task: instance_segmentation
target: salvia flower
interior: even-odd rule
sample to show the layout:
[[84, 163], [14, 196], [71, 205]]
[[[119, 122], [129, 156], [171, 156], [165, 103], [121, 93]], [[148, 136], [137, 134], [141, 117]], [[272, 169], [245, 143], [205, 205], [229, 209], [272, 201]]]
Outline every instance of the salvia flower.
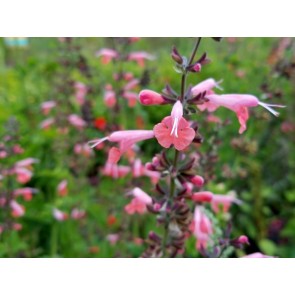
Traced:
[[47, 102], [43, 102], [41, 105], [41, 108], [42, 112], [44, 115], [48, 115], [52, 108], [54, 108], [56, 106], [56, 102], [54, 101], [45, 101]]
[[53, 213], [53, 217], [58, 221], [63, 221], [67, 219], [68, 218], [68, 214], [56, 208], [54, 208], [52, 212]]
[[68, 193], [68, 184], [67, 180], [64, 180], [60, 182], [57, 187], [57, 191], [59, 196], [66, 196]]
[[91, 147], [92, 148], [107, 140], [111, 142], [115, 142], [119, 143], [119, 146], [120, 156], [129, 149], [136, 143], [145, 140], [150, 139], [154, 137], [154, 131], [150, 130], [128, 130], [124, 131], [118, 131], [114, 132], [110, 135], [101, 139], [98, 139], [90, 141], [89, 144], [92, 144]]
[[68, 120], [70, 124], [77, 128], [77, 129], [82, 130], [87, 124], [84, 120], [77, 115], [76, 114], [72, 114], [68, 116]]
[[24, 206], [21, 205], [14, 200], [13, 199], [10, 203], [10, 206], [12, 210], [11, 215], [16, 218], [23, 216], [25, 214], [25, 210]]
[[28, 187], [23, 187], [25, 188], [19, 188], [13, 191], [13, 195], [16, 197], [19, 196], [23, 196], [24, 200], [26, 201], [30, 201], [32, 198], [33, 194], [37, 193], [39, 191], [36, 189]]
[[134, 197], [131, 202], [127, 205], [125, 206], [125, 210], [129, 215], [136, 213], [142, 214], [146, 212], [146, 205], [152, 204], [152, 198], [142, 190], [139, 188], [137, 187], [133, 189], [131, 193]]
[[216, 213], [218, 213], [220, 210], [224, 212], [225, 213], [229, 211], [229, 209], [233, 203], [240, 205], [242, 202], [238, 199], [231, 195], [225, 195], [213, 194], [212, 201], [211, 199], [211, 204], [212, 210]]
[[127, 58], [127, 59], [131, 61], [135, 61], [137, 62], [139, 66], [144, 67], [145, 63], [145, 60], [154, 60], [155, 58], [156, 57], [146, 52], [142, 51], [140, 52], [134, 52], [129, 54]]
[[180, 101], [177, 101], [174, 105], [172, 110], [171, 115], [164, 118], [161, 123], [155, 125], [154, 130], [155, 136], [162, 147], [168, 148], [173, 144], [176, 149], [180, 151], [184, 149], [189, 146], [192, 142], [195, 136], [195, 132], [190, 126], [189, 122], [183, 118], [183, 107]]
[[[222, 82], [220, 81], [218, 82], [213, 79], [213, 78], [209, 78], [205, 80], [194, 86], [191, 90], [192, 95], [195, 96], [196, 96], [202, 93], [206, 92], [207, 95], [215, 93], [214, 92], [213, 90], [214, 88], [223, 89], [218, 85]], [[202, 105], [198, 106], [202, 108]]]
[[118, 58], [119, 56], [118, 52], [112, 49], [107, 48], [103, 48], [101, 49], [95, 53], [96, 57], [102, 57], [102, 62], [103, 64], [107, 64], [113, 60], [114, 59]]
[[146, 105], [155, 105], [164, 104], [165, 102], [165, 100], [162, 95], [154, 91], [150, 90], [142, 90], [139, 94], [139, 100], [141, 104]]
[[239, 133], [242, 134], [247, 128], [246, 124], [249, 118], [248, 107], [255, 107], [259, 105], [265, 108], [273, 114], [273, 115], [277, 116], [280, 114], [271, 107], [283, 108], [283, 105], [269, 104], [259, 101], [257, 97], [247, 94], [226, 94], [222, 95], [210, 94], [205, 97], [210, 101], [203, 103], [203, 107], [208, 109], [210, 111], [215, 111], [218, 107], [222, 106], [227, 108], [235, 112], [237, 116], [240, 126]]

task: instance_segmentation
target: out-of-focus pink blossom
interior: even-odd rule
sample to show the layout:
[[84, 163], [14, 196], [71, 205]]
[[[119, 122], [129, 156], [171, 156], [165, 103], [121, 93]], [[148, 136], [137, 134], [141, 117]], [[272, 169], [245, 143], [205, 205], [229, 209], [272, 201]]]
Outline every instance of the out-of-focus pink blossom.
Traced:
[[126, 92], [123, 92], [122, 96], [126, 99], [128, 100], [128, 106], [130, 107], [134, 107], [136, 105], [137, 101], [137, 97], [138, 97], [137, 93], [129, 91], [124, 91]]
[[100, 130], [104, 130], [106, 128], [107, 122], [105, 118], [103, 117], [98, 117], [94, 120], [94, 124], [95, 128], [96, 128]]
[[202, 250], [202, 248], [206, 248], [209, 241], [210, 242], [211, 241], [211, 237], [213, 233], [213, 228], [212, 223], [208, 217], [204, 212], [203, 208], [200, 206], [195, 207], [193, 223], [192, 229], [193, 227], [193, 233], [197, 239], [196, 247], [198, 250]]
[[111, 89], [106, 89], [105, 93], [104, 94], [104, 101], [105, 105], [109, 108], [113, 108], [116, 104], [117, 101], [115, 91], [114, 91]]
[[212, 197], [211, 204], [212, 210], [216, 213], [217, 213], [221, 210], [224, 214], [225, 213], [229, 211], [229, 209], [233, 203], [238, 204], [238, 205], [242, 203], [240, 200], [235, 197], [231, 195], [223, 195], [213, 194], [213, 199]]
[[258, 100], [255, 96], [247, 94], [228, 94], [220, 95], [212, 94], [210, 95], [206, 95], [206, 97], [209, 101], [203, 104], [198, 106], [199, 108], [202, 106], [201, 110], [208, 109], [208, 111], [215, 111], [218, 107], [222, 106], [227, 108], [235, 112], [239, 121], [240, 125], [239, 134], [243, 133], [247, 128], [246, 124], [249, 118], [248, 107], [255, 107], [259, 105], [265, 108], [273, 114], [273, 115], [277, 116], [280, 114], [271, 107], [277, 107], [281, 108], [285, 107], [281, 105], [270, 104], [264, 103]]
[[14, 189], [13, 195], [16, 197], [21, 195], [21, 197], [22, 195], [25, 201], [30, 201], [32, 198], [33, 194], [37, 193], [38, 191], [39, 190], [32, 188], [27, 187], [23, 188], [19, 188], [15, 190]]
[[52, 108], [54, 108], [56, 106], [56, 102], [54, 101], [45, 101], [47, 102], [43, 102], [41, 105], [41, 108], [42, 112], [44, 115], [48, 115]]
[[7, 202], [5, 197], [0, 197], [0, 207], [4, 207]]
[[56, 208], [54, 208], [53, 211], [53, 217], [58, 221], [63, 221], [67, 219], [68, 219], [68, 214]]
[[67, 180], [64, 180], [60, 182], [57, 187], [57, 191], [59, 196], [66, 196], [68, 193], [68, 184]]
[[295, 131], [295, 124], [291, 122], [284, 121], [281, 125], [281, 131], [285, 133], [291, 133]]
[[273, 256], [268, 256], [263, 254], [259, 252], [257, 252], [241, 257], [242, 258], [276, 258]]
[[24, 206], [21, 205], [14, 200], [13, 199], [10, 203], [10, 206], [12, 210], [11, 215], [16, 218], [23, 216], [25, 214], [25, 210]]
[[78, 129], [81, 130], [87, 125], [85, 121], [77, 115], [76, 114], [72, 114], [68, 116], [68, 119], [69, 123]]
[[16, 231], [18, 231], [22, 230], [23, 227], [22, 224], [18, 223], [13, 223], [12, 225], [12, 229]]
[[89, 156], [93, 155], [93, 150], [88, 146], [90, 145], [84, 144], [75, 144], [74, 148], [74, 152], [75, 154], [79, 154], [84, 156], [87, 157], [91, 157]]
[[129, 81], [133, 79], [134, 75], [133, 77], [133, 73], [129, 72], [127, 72], [123, 74], [123, 77], [125, 81]]
[[82, 219], [86, 216], [86, 212], [84, 210], [80, 210], [76, 208], [74, 208], [71, 212], [71, 218], [77, 220]]
[[137, 187], [133, 189], [131, 193], [134, 197], [131, 202], [127, 205], [125, 206], [125, 210], [129, 215], [136, 213], [142, 214], [146, 212], [146, 205], [152, 204], [152, 198], [142, 190], [139, 188]]
[[53, 125], [55, 123], [55, 119], [53, 118], [49, 118], [44, 120], [40, 123], [40, 128], [43, 129], [49, 129], [51, 125]]
[[24, 150], [20, 145], [17, 144], [12, 147], [14, 148], [12, 148], [14, 153], [17, 154], [21, 154], [25, 151]]
[[15, 166], [18, 167], [31, 168], [31, 165], [39, 162], [39, 160], [35, 158], [28, 158], [24, 159], [15, 163]]
[[154, 137], [154, 132], [151, 130], [127, 130], [125, 131], [118, 131], [114, 132], [110, 135], [107, 137], [100, 139], [96, 139], [89, 142], [91, 145], [92, 143], [91, 148], [92, 148], [103, 142], [107, 140], [111, 142], [115, 142], [119, 143], [119, 148], [121, 155], [129, 149], [136, 143], [140, 141], [150, 139]]
[[218, 117], [212, 114], [208, 114], [208, 116], [206, 118], [207, 122], [220, 124], [221, 123], [222, 123], [221, 119]]
[[108, 234], [106, 238], [108, 242], [112, 245], [114, 245], [118, 242], [119, 238], [119, 234]]
[[142, 38], [139, 37], [129, 37], [130, 42], [131, 42], [133, 43], [138, 41]]
[[127, 59], [131, 61], [136, 61], [140, 67], [144, 67], [145, 63], [145, 60], [154, 60], [155, 58], [156, 57], [146, 52], [142, 52], [144, 51], [140, 52], [134, 52], [129, 54]]
[[150, 90], [142, 90], [139, 94], [139, 100], [141, 104], [146, 105], [155, 105], [164, 104], [165, 102], [165, 101], [162, 95], [154, 91]]
[[28, 182], [29, 182], [32, 177], [33, 173], [29, 170], [25, 168], [19, 167], [19, 168], [17, 167], [13, 170], [16, 175], [16, 178], [17, 182], [24, 184]]
[[75, 93], [76, 100], [79, 105], [83, 105], [85, 102], [85, 97], [88, 91], [88, 90], [87, 86], [83, 83], [79, 82], [74, 83]]
[[125, 85], [123, 89], [126, 91], [131, 90], [132, 90], [138, 86], [140, 82], [138, 79], [133, 79], [131, 80]]
[[119, 56], [118, 52], [112, 49], [107, 48], [103, 48], [96, 52], [96, 57], [102, 57], [102, 62], [103, 64], [107, 64], [114, 59], [117, 59]]
[[174, 105], [170, 116], [164, 118], [161, 123], [155, 125], [154, 130], [155, 136], [162, 147], [168, 148], [173, 144], [176, 149], [180, 151], [184, 149], [189, 146], [192, 142], [195, 136], [195, 131], [189, 126], [189, 122], [183, 118], [183, 107], [180, 101], [177, 101]]

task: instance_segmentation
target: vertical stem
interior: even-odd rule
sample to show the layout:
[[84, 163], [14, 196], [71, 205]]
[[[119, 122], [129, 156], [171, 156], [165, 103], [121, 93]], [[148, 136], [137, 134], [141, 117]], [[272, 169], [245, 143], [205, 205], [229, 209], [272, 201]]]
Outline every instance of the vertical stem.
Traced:
[[[175, 195], [175, 183], [174, 179], [177, 174], [177, 167], [178, 163], [179, 151], [175, 149], [174, 159], [173, 162], [172, 167], [170, 167], [170, 183], [169, 196], [167, 200], [167, 206], [170, 206], [172, 202]], [[166, 255], [166, 251], [168, 235], [168, 231], [170, 220], [170, 214], [166, 215], [165, 229], [162, 243], [162, 247], [163, 257], [167, 256]], [[186, 80], [188, 73], [187, 69], [185, 69], [182, 75], [181, 82], [181, 92], [180, 101], [183, 102], [184, 100], [184, 96], [186, 85]], [[192, 64], [201, 41], [201, 37], [199, 37], [195, 45], [190, 58], [187, 66], [189, 66]]]

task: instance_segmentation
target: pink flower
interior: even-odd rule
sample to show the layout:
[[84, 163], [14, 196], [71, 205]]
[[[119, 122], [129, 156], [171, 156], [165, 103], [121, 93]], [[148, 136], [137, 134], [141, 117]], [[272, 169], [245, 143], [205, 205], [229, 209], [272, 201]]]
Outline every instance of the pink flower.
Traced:
[[165, 104], [165, 101], [162, 95], [158, 93], [151, 90], [142, 90], [139, 94], [139, 99], [141, 104], [146, 105], [154, 105]]
[[19, 204], [14, 200], [13, 199], [10, 203], [10, 206], [12, 210], [11, 215], [16, 218], [23, 216], [25, 214], [25, 210], [24, 206], [23, 206]]
[[193, 193], [192, 198], [193, 201], [200, 202], [211, 202], [213, 198], [214, 194], [208, 191], [201, 191], [203, 192], [199, 192]]
[[257, 253], [253, 253], [242, 257], [240, 258], [275, 258], [272, 256], [268, 256], [263, 254], [259, 252], [255, 252]]
[[25, 168], [19, 167], [18, 169], [18, 167], [14, 169], [14, 173], [16, 174], [17, 178], [16, 177], [17, 181], [18, 182], [24, 184], [28, 182], [31, 178], [33, 174], [31, 171]]
[[74, 149], [74, 153], [79, 154], [80, 154], [86, 157], [90, 157], [93, 153], [93, 150], [88, 146], [90, 145], [84, 144], [75, 144]]
[[240, 204], [242, 203], [238, 198], [237, 200], [234, 196], [226, 195], [219, 195], [213, 194], [213, 199], [212, 197], [211, 204], [212, 210], [216, 213], [217, 213], [221, 210], [225, 213], [229, 211], [230, 206], [234, 203], [236, 204]]
[[209, 111], [215, 111], [218, 107], [222, 106], [227, 108], [235, 112], [238, 118], [240, 125], [239, 133], [242, 134], [246, 129], [246, 123], [249, 118], [248, 107], [254, 107], [260, 105], [270, 111], [273, 115], [277, 116], [280, 114], [271, 108], [276, 107], [282, 108], [285, 106], [279, 105], [267, 104], [262, 102], [258, 100], [255, 96], [247, 94], [230, 94], [220, 95], [212, 94], [210, 95], [206, 95], [206, 97], [209, 101], [199, 106], [202, 106]]
[[198, 206], [199, 207], [196, 207], [194, 212], [193, 227], [193, 233], [197, 239], [196, 248], [199, 250], [203, 249], [201, 248], [206, 248], [209, 241], [210, 243], [211, 239], [211, 235], [213, 234], [213, 228], [212, 223], [205, 213], [202, 207]]
[[204, 178], [202, 176], [196, 175], [192, 177], [188, 180], [196, 186], [198, 187], [202, 187], [204, 184]]
[[131, 195], [132, 193], [134, 197], [132, 200], [129, 204], [125, 206], [125, 211], [129, 214], [131, 215], [137, 212], [137, 213], [142, 214], [146, 212], [146, 205], [152, 204], [152, 198], [138, 187], [137, 187], [132, 190]]
[[154, 130], [155, 136], [162, 147], [169, 148], [173, 144], [175, 148], [180, 151], [184, 149], [190, 145], [193, 140], [195, 136], [195, 131], [189, 127], [189, 123], [183, 118], [183, 107], [180, 101], [177, 101], [174, 105], [170, 116], [164, 118], [161, 123], [155, 125]]
[[102, 57], [102, 63], [104, 64], [108, 64], [111, 60], [116, 59], [120, 56], [119, 55], [118, 52], [112, 49], [104, 48], [103, 48], [98, 51], [97, 51], [95, 55], [98, 57]]
[[108, 241], [109, 241], [111, 245], [114, 245], [118, 242], [119, 238], [119, 234], [109, 234], [109, 236], [108, 234], [106, 238], [107, 240]]
[[13, 152], [16, 154], [21, 154], [25, 151], [24, 150], [20, 145], [17, 144], [13, 146]]
[[68, 116], [68, 119], [69, 123], [78, 129], [81, 130], [87, 125], [85, 121], [77, 115], [76, 114], [72, 114]]
[[124, 131], [119, 131], [113, 132], [110, 136], [100, 139], [93, 140], [88, 143], [92, 144], [91, 147], [92, 148], [107, 140], [111, 142], [115, 142], [119, 143], [119, 147], [120, 155], [121, 155], [129, 149], [136, 143], [140, 141], [150, 139], [154, 137], [154, 132], [151, 130], [128, 130]]
[[0, 158], [5, 158], [9, 155], [8, 154], [5, 150], [1, 150], [3, 151], [0, 151]]
[[39, 160], [35, 158], [27, 158], [25, 159], [24, 159], [15, 163], [15, 166], [18, 167], [30, 168], [32, 164], [40, 162], [39, 161]]
[[29, 201], [32, 199], [33, 194], [37, 193], [38, 191], [38, 190], [33, 188], [25, 187], [26, 188], [21, 188], [14, 190], [13, 195], [16, 197], [20, 195], [22, 195], [24, 199], [24, 200]]
[[58, 221], [63, 221], [67, 219], [68, 218], [68, 214], [59, 210], [60, 209], [54, 208], [52, 214], [53, 212], [53, 217]]
[[137, 79], [133, 79], [131, 80], [125, 85], [123, 89], [126, 91], [131, 90], [137, 87], [137, 85], [141, 82]]
[[66, 196], [68, 194], [68, 190], [67, 185], [68, 185], [67, 180], [65, 180], [61, 181], [58, 185], [57, 190], [59, 196]]
[[48, 115], [52, 108], [54, 108], [56, 106], [56, 102], [54, 101], [45, 101], [47, 102], [43, 102], [41, 105], [41, 108], [42, 112], [44, 115]]
[[71, 218], [77, 220], [84, 218], [86, 216], [86, 212], [84, 210], [80, 210], [76, 208], [74, 208], [71, 213]]
[[134, 107], [136, 104], [138, 95], [137, 94], [137, 93], [129, 91], [125, 91], [127, 92], [123, 92], [122, 96], [126, 99], [128, 100], [128, 106], [130, 107]]
[[144, 67], [145, 63], [144, 61], [147, 60], [153, 60], [156, 58], [152, 55], [147, 53], [142, 51], [143, 52], [134, 52], [129, 54], [127, 59], [131, 61], [135, 61], [137, 62], [139, 66]]
[[53, 118], [49, 118], [44, 120], [40, 123], [40, 128], [43, 129], [49, 129], [50, 126], [55, 123], [55, 119]]
[[85, 103], [85, 97], [88, 91], [88, 89], [86, 85], [80, 82], [76, 82], [74, 85], [75, 91], [76, 100], [79, 105], [81, 105]]
[[[216, 88], [217, 88], [221, 89], [219, 85], [221, 82], [222, 81], [216, 82], [213, 78], [209, 78], [209, 79], [203, 81], [198, 84], [191, 89], [193, 96], [196, 96], [202, 93], [206, 92], [206, 95], [212, 94], [215, 92], [211, 89]], [[198, 105], [198, 107], [202, 108], [202, 105]]]
[[116, 101], [117, 101], [115, 92], [111, 89], [106, 89], [105, 93], [104, 94], [104, 102], [107, 107], [110, 108], [114, 107], [116, 105]]

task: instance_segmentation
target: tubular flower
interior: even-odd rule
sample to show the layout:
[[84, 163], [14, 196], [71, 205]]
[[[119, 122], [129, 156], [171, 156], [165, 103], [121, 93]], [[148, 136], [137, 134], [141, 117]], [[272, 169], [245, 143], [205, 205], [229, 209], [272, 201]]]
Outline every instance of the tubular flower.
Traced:
[[[204, 92], [206, 92], [207, 95], [212, 94], [214, 94], [214, 92], [212, 89], [214, 88], [223, 89], [218, 85], [222, 82], [220, 81], [218, 82], [213, 79], [212, 77], [201, 82], [192, 88], [191, 91], [194, 97]], [[201, 104], [200, 107], [202, 106]]]
[[180, 101], [177, 101], [174, 105], [172, 110], [171, 115], [164, 118], [161, 123], [157, 124], [154, 128], [155, 137], [156, 137], [160, 145], [166, 148], [168, 148], [173, 144], [175, 148], [180, 151], [184, 149], [190, 145], [193, 140], [195, 136], [195, 131], [189, 127], [189, 123], [183, 117], [183, 107]]
[[144, 67], [145, 63], [144, 61], [147, 60], [154, 60], [155, 58], [154, 56], [146, 52], [142, 52], [144, 51], [140, 52], [134, 52], [129, 54], [128, 56], [128, 60], [132, 61], [136, 61], [140, 67]]
[[241, 201], [233, 196], [227, 195], [220, 195], [214, 194], [212, 198], [211, 203], [212, 210], [216, 213], [218, 213], [220, 210], [224, 212], [224, 213], [228, 212], [228, 211], [230, 207], [233, 203], [238, 204], [238, 205], [242, 203]]
[[154, 131], [150, 130], [128, 130], [124, 131], [118, 131], [114, 132], [110, 135], [101, 139], [98, 139], [90, 141], [89, 144], [92, 144], [91, 147], [92, 148], [107, 140], [111, 142], [115, 142], [119, 143], [119, 146], [120, 156], [129, 149], [136, 143], [140, 141], [150, 139], [154, 137]]
[[22, 195], [25, 201], [30, 201], [32, 198], [33, 194], [37, 193], [38, 191], [37, 189], [26, 187], [22, 188], [19, 188], [13, 191], [13, 196], [17, 197], [18, 196]]
[[104, 48], [103, 48], [96, 52], [96, 57], [102, 57], [102, 62], [103, 64], [107, 64], [113, 59], [115, 59], [119, 57], [119, 56], [118, 52], [112, 49]]
[[249, 118], [248, 107], [255, 107], [259, 105], [265, 108], [273, 114], [273, 115], [277, 116], [280, 114], [271, 107], [277, 107], [281, 108], [286, 107], [281, 105], [271, 104], [264, 103], [258, 100], [255, 96], [247, 94], [226, 94], [222, 95], [211, 94], [205, 96], [209, 101], [203, 104], [203, 109], [200, 110], [208, 109], [208, 111], [215, 111], [218, 107], [222, 106], [227, 108], [235, 112], [239, 121], [240, 125], [239, 133], [242, 134], [246, 129], [246, 123]]
[[158, 93], [151, 90], [142, 90], [139, 94], [139, 100], [141, 104], [146, 105], [154, 105], [165, 104], [165, 100], [162, 95]]
[[131, 202], [127, 205], [125, 206], [125, 210], [129, 215], [136, 213], [142, 214], [146, 212], [146, 205], [152, 204], [152, 198], [138, 187], [137, 187], [133, 189], [131, 193], [132, 193], [134, 197]]

